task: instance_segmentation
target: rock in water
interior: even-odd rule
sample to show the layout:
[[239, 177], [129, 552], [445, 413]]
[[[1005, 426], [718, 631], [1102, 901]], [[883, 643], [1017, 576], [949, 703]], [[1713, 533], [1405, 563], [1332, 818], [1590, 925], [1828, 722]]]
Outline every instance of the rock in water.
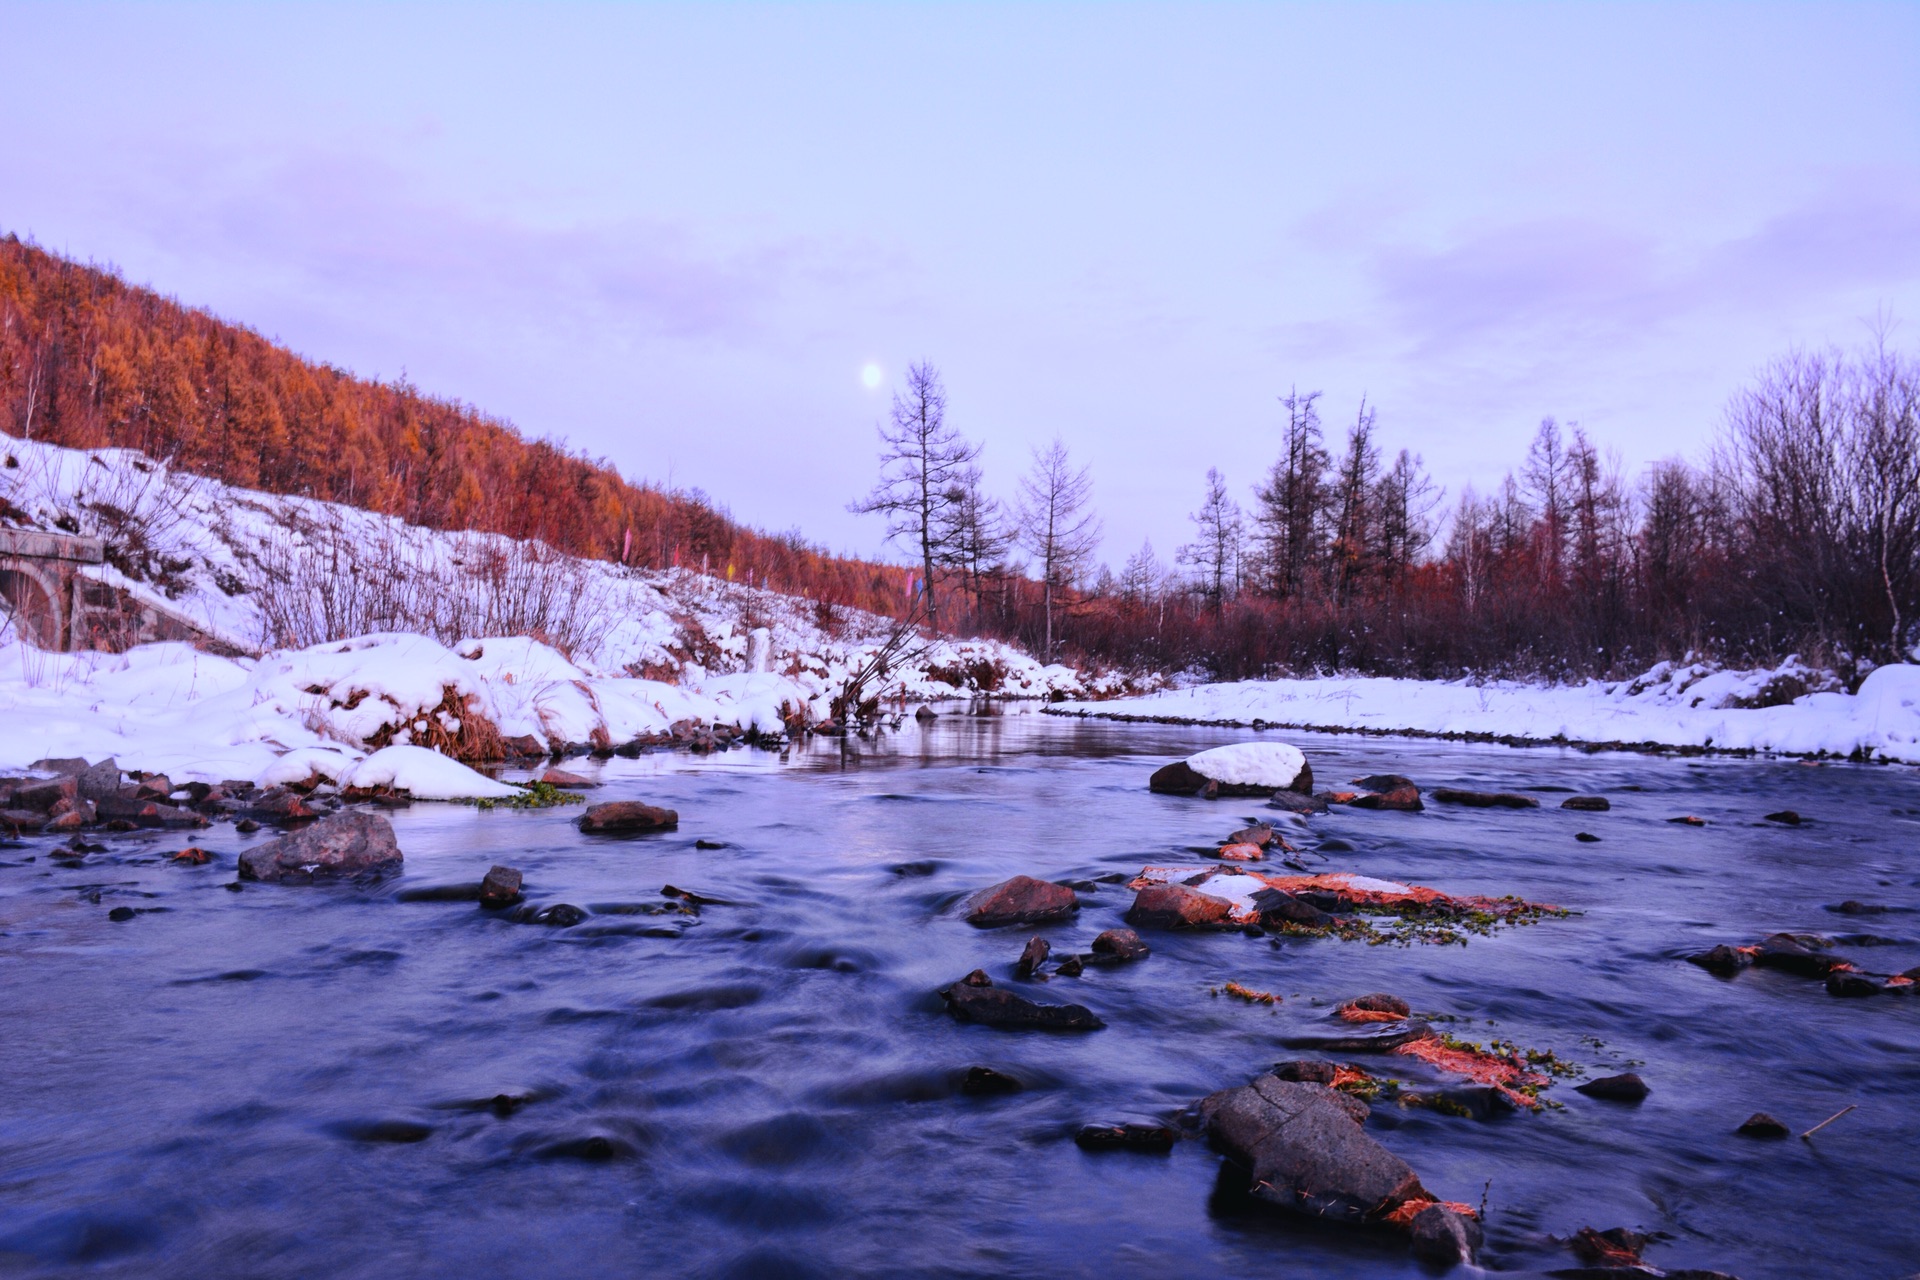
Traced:
[[[1401, 778], [1397, 784], [1385, 790], [1369, 791], [1346, 802], [1349, 807], [1357, 809], [1408, 811], [1422, 811], [1424, 807], [1418, 787]], [[1383, 775], [1387, 778], [1398, 778], [1398, 775]], [[1376, 781], [1381, 779], [1375, 778], [1366, 781]]]
[[1045, 961], [1050, 953], [1050, 945], [1046, 939], [1036, 936], [1028, 941], [1015, 967], [1016, 976], [1023, 978], [1031, 977]]
[[1689, 961], [1719, 976], [1730, 977], [1753, 963], [1753, 957], [1741, 949], [1724, 944], [1718, 944], [1709, 950], [1688, 957]]
[[1410, 1225], [1412, 1254], [1421, 1260], [1443, 1266], [1472, 1262], [1484, 1236], [1477, 1222], [1436, 1202], [1416, 1214]]
[[497, 909], [512, 905], [520, 899], [523, 885], [522, 873], [516, 869], [495, 864], [481, 881], [479, 900], [483, 907]]
[[1126, 1150], [1155, 1153], [1171, 1152], [1179, 1136], [1168, 1126], [1139, 1122], [1085, 1124], [1075, 1134], [1075, 1144], [1086, 1151]]
[[377, 874], [398, 868], [404, 859], [389, 822], [381, 815], [358, 812], [344, 812], [321, 819], [310, 826], [242, 853], [239, 859], [240, 878], [283, 883], [309, 883], [315, 880]]
[[586, 834], [630, 834], [676, 829], [678, 824], [677, 811], [634, 801], [620, 801], [591, 805], [579, 821], [579, 829]]
[[979, 891], [966, 901], [966, 915], [968, 922], [978, 927], [989, 928], [1015, 924], [1035, 924], [1065, 920], [1078, 906], [1077, 896], [1070, 887], [1021, 875]]
[[1350, 1223], [1378, 1222], [1409, 1197], [1429, 1198], [1411, 1168], [1368, 1135], [1360, 1126], [1368, 1111], [1366, 1104], [1321, 1085], [1285, 1081], [1266, 1075], [1247, 1086], [1214, 1093], [1199, 1104], [1209, 1138], [1233, 1160], [1251, 1171], [1253, 1197], [1293, 1212]]
[[1179, 884], [1149, 886], [1139, 891], [1126, 916], [1128, 923], [1140, 927], [1168, 929], [1234, 927], [1229, 918], [1232, 904], [1228, 901]]
[[1107, 956], [1116, 961], [1131, 961], [1145, 958], [1150, 952], [1148, 945], [1131, 929], [1116, 928], [1106, 930], [1095, 937], [1092, 943], [1092, 949], [1096, 956]]
[[1476, 807], [1538, 808], [1538, 799], [1514, 793], [1491, 793], [1449, 788], [1436, 788], [1430, 793], [1436, 801]]
[[1600, 1078], [1575, 1086], [1576, 1091], [1603, 1100], [1637, 1103], [1647, 1097], [1650, 1091], [1644, 1081], [1635, 1073], [1628, 1073]]
[[1150, 790], [1166, 794], [1268, 795], [1283, 790], [1304, 793], [1311, 792], [1312, 774], [1302, 751], [1288, 744], [1269, 742], [1249, 742], [1208, 749], [1157, 770], [1149, 780]]
[[580, 790], [597, 788], [599, 784], [592, 779], [557, 768], [547, 768], [538, 780], [539, 781], [562, 790]]
[[1088, 1009], [1077, 1004], [1055, 1005], [1032, 1002], [1004, 989], [994, 987], [984, 973], [977, 971], [941, 992], [951, 1012], [960, 1019], [998, 1028], [1079, 1031], [1101, 1029], [1105, 1024]]
[[1753, 961], [1761, 967], [1776, 968], [1808, 977], [1823, 977], [1832, 972], [1850, 967], [1849, 962], [1840, 957], [1817, 950], [1790, 934], [1778, 933], [1763, 939]]
[[1764, 1112], [1756, 1112], [1740, 1125], [1736, 1132], [1742, 1136], [1760, 1138], [1784, 1138], [1791, 1132], [1784, 1123]]
[[1565, 810], [1593, 812], [1604, 812], [1610, 810], [1610, 803], [1604, 796], [1588, 795], [1575, 795], [1563, 801], [1560, 807]]

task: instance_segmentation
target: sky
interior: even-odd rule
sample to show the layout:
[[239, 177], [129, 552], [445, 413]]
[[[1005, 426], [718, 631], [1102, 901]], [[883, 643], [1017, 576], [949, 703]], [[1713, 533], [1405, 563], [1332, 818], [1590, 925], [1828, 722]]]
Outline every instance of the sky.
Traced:
[[315, 359], [467, 402], [656, 483], [702, 490], [746, 522], [865, 555], [882, 551], [880, 520], [846, 511], [873, 481], [877, 425], [910, 360], [941, 369], [953, 425], [983, 445], [987, 487], [1009, 497], [1034, 448], [1058, 435], [1091, 471], [1113, 565], [1149, 538], [1164, 560], [1188, 537], [1209, 466], [1245, 501], [1276, 454], [1287, 389], [1316, 390], [1336, 439], [1365, 395], [1384, 444], [1420, 453], [1447, 497], [1498, 483], [1546, 415], [1579, 423], [1635, 476], [1651, 460], [1705, 451], [1730, 394], [1768, 360], [1797, 346], [1857, 345], [1890, 320], [1896, 345], [1920, 350], [1920, 4], [1606, 4], [233, 6], [0, 3], [0, 227], [248, 325]]

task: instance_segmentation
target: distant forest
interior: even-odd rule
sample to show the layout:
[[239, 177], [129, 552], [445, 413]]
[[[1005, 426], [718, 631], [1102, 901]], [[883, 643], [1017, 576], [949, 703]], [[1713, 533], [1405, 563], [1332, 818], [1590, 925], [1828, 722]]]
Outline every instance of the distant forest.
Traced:
[[1491, 493], [1464, 492], [1445, 504], [1412, 452], [1383, 448], [1375, 407], [1364, 403], [1330, 425], [1319, 393], [1292, 391], [1278, 401], [1272, 468], [1242, 490], [1209, 471], [1187, 540], [1167, 563], [1145, 545], [1117, 570], [1092, 562], [1099, 531], [1093, 479], [1053, 441], [1006, 505], [986, 493], [977, 450], [945, 416], [945, 392], [932, 365], [916, 365], [883, 433], [880, 483], [854, 507], [881, 515], [915, 568], [834, 556], [798, 537], [755, 532], [700, 495], [627, 482], [608, 464], [521, 434], [474, 408], [304, 360], [250, 331], [11, 237], [0, 239], [0, 426], [13, 435], [74, 447], [130, 447], [227, 483], [354, 504], [428, 526], [540, 539], [564, 551], [653, 569], [678, 565], [898, 617], [919, 606], [946, 631], [999, 635], [1051, 656], [1141, 670], [1190, 670], [1225, 679], [1343, 670], [1442, 678], [1466, 674], [1561, 678], [1633, 674], [1666, 657], [1767, 663], [1793, 653], [1852, 677], [1909, 654], [1920, 618], [1920, 364], [1883, 341], [1857, 352], [1797, 353], [1777, 360], [1730, 400], [1723, 431], [1704, 460], [1663, 460], [1633, 478], [1579, 427], [1543, 420], [1525, 458]]
[[545, 440], [528, 440], [508, 424], [458, 402], [425, 396], [407, 383], [378, 383], [299, 357], [247, 329], [126, 282], [109, 270], [73, 263], [12, 236], [0, 240], [0, 424], [9, 434], [76, 448], [126, 447], [230, 484], [360, 506], [436, 529], [470, 529], [538, 539], [569, 553], [653, 568], [681, 565], [829, 602], [885, 612], [899, 608], [909, 589], [910, 570], [830, 554], [795, 535], [769, 535], [743, 525], [698, 492], [673, 492], [624, 480], [612, 466]]

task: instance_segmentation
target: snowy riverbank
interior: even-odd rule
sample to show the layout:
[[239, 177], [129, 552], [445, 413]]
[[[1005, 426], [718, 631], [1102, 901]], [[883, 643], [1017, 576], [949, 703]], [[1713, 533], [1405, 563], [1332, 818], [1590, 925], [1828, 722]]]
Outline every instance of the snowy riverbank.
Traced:
[[1782, 705], [1745, 707], [1784, 674], [1800, 678], [1797, 667], [1774, 672], [1716, 671], [1663, 663], [1638, 680], [1551, 687], [1510, 682], [1444, 682], [1386, 678], [1338, 677], [1211, 684], [1104, 702], [1071, 702], [1048, 708], [1054, 713], [1171, 722], [1487, 738], [1519, 742], [1604, 744], [1860, 757], [1920, 764], [1920, 665], [1890, 666], [1871, 673], [1854, 695], [1836, 691], [1806, 693]]

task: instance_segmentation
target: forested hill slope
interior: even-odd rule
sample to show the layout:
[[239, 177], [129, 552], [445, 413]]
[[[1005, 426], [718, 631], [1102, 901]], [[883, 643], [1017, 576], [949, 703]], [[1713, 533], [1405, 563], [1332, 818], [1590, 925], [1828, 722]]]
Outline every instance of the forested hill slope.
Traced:
[[907, 570], [827, 554], [790, 536], [774, 537], [745, 527], [701, 499], [626, 481], [611, 467], [547, 441], [527, 439], [509, 424], [464, 404], [424, 396], [409, 385], [374, 382], [301, 357], [249, 330], [127, 282], [109, 270], [69, 261], [11, 235], [0, 240], [0, 430], [71, 448], [128, 447], [233, 485], [347, 503], [437, 529], [468, 529], [539, 539], [574, 554], [660, 569], [681, 564], [825, 601], [887, 613], [898, 611], [907, 588]]

